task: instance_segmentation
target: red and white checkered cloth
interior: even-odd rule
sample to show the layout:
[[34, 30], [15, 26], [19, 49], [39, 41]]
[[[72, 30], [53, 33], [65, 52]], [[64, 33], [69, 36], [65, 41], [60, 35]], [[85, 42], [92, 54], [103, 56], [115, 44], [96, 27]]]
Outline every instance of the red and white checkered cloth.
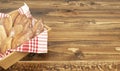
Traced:
[[[47, 53], [47, 47], [48, 33], [46, 29], [44, 27], [45, 30], [41, 33], [32, 39], [26, 42], [20, 46], [15, 49], [8, 49], [5, 54], [0, 54], [0, 59], [4, 58], [6, 56], [12, 52], [14, 51], [23, 52], [37, 53]], [[24, 14], [28, 17], [32, 17], [32, 14], [31, 16], [29, 8], [25, 3], [23, 7], [22, 5], [22, 7], [18, 9], [19, 13]], [[8, 14], [0, 13], [0, 18], [9, 17], [9, 15]], [[35, 20], [33, 17], [33, 21], [32, 19], [33, 22], [32, 23], [34, 26], [34, 22]]]

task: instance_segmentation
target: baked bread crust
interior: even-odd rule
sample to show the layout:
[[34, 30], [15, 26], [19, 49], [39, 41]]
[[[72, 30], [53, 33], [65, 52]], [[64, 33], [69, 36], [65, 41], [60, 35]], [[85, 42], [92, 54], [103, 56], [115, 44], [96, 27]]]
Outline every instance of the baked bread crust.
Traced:
[[42, 23], [42, 22], [41, 18], [40, 20], [36, 20], [34, 25], [33, 23], [32, 25], [32, 22], [33, 18], [29, 18], [25, 15], [24, 14], [20, 14], [16, 9], [15, 11], [11, 12], [8, 17], [2, 18], [2, 24], [0, 28], [0, 31], [3, 31], [1, 32], [0, 33], [1, 34], [0, 37], [2, 37], [4, 36], [4, 39], [2, 39], [0, 38], [0, 42], [3, 42], [2, 44], [0, 43], [0, 51], [1, 53], [5, 53], [6, 51], [7, 50], [12, 48], [12, 49], [16, 48], [22, 44], [23, 43], [33, 38], [37, 35], [41, 33], [44, 29], [44, 27]]

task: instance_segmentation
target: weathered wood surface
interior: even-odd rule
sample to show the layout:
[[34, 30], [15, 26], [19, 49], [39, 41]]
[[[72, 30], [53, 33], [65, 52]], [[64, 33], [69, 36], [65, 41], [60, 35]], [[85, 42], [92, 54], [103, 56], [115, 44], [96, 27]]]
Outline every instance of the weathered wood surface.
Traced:
[[[117, 62], [105, 61], [107, 62], [99, 61], [61, 61], [63, 62], [59, 61], [60, 62], [56, 61], [51, 61], [53, 62], [49, 61], [41, 61], [43, 62], [39, 61], [40, 62], [36, 61], [32, 62], [31, 61], [27, 61], [25, 62], [21, 61], [17, 63], [13, 66], [7, 70], [5, 71], [10, 71], [8, 70], [13, 71], [118, 71], [120, 70], [119, 65], [120, 67], [119, 62], [115, 61]], [[2, 71], [2, 69], [0, 70]]]
[[[24, 1], [28, 4], [33, 15], [38, 18], [41, 17], [44, 19], [44, 23], [51, 27], [52, 29], [49, 33], [49, 45], [48, 43], [49, 53], [47, 54], [31, 54], [26, 57], [22, 60], [11, 67], [9, 70], [13, 71], [12, 70], [21, 68], [22, 71], [28, 71], [33, 71], [34, 70], [30, 68], [31, 66], [29, 65], [34, 65], [38, 66], [39, 69], [37, 70], [44, 71], [46, 70], [41, 68], [41, 64], [48, 66], [61, 65], [59, 62], [63, 63], [67, 63], [63, 61], [72, 61], [73, 65], [76, 60], [78, 61], [78, 66], [82, 64], [79, 63], [85, 63], [81, 61], [81, 60], [90, 62], [91, 60], [98, 65], [102, 63], [103, 62], [107, 62], [104, 64], [111, 64], [115, 62], [118, 64], [113, 65], [113, 69], [115, 70], [105, 70], [104, 65], [101, 65], [104, 67], [101, 67], [106, 71], [118, 71], [119, 67], [120, 51], [116, 51], [115, 48], [120, 46], [120, 1], [118, 0], [25, 0], [27, 1], [21, 0], [4, 0], [0, 1], [0, 11], [2, 12], [6, 12], [6, 13], [16, 9], [23, 5]], [[77, 53], [76, 51], [75, 53], [69, 50], [71, 48], [78, 49]], [[94, 67], [94, 65], [93, 64], [93, 69], [90, 71], [97, 71], [96, 68], [100, 69], [100, 67]], [[70, 71], [70, 69], [66, 70], [65, 69], [61, 67], [62, 68], [57, 70], [60, 71]], [[51, 68], [47, 68], [46, 71], [58, 71], [56, 70], [51, 70]], [[88, 71], [90, 70], [85, 70], [84, 67], [86, 65], [83, 65], [83, 71]], [[97, 64], [98, 60], [102, 61], [101, 62]], [[71, 70], [74, 71], [81, 71], [79, 70]], [[32, 61], [27, 63], [26, 62], [26, 61]], [[58, 61], [55, 64], [54, 61]], [[114, 66], [117, 67], [118, 68], [114, 68]], [[33, 61], [38, 61], [38, 63], [36, 62]], [[102, 69], [100, 70], [103, 71]]]

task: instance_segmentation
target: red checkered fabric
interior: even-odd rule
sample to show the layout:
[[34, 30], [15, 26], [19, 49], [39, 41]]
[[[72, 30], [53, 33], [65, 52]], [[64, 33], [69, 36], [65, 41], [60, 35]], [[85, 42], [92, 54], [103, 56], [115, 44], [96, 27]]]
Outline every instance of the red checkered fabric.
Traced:
[[[0, 54], [0, 59], [4, 58], [5, 57], [9, 54], [14, 51], [23, 52], [37, 53], [47, 53], [47, 47], [48, 33], [46, 29], [44, 27], [44, 31], [32, 39], [24, 43], [20, 46], [15, 49], [8, 49], [5, 54]], [[24, 14], [28, 17], [32, 17], [32, 15], [30, 13], [29, 8], [25, 3], [24, 6], [23, 6], [17, 10], [22, 14]], [[8, 17], [9, 15], [8, 14], [0, 13], [0, 18]], [[34, 22], [35, 20], [33, 17], [33, 21], [32, 19], [33, 22], [32, 23], [34, 26]]]
[[45, 31], [32, 39], [28, 41], [21, 45], [22, 46], [17, 47], [17, 49], [11, 49], [11, 51], [16, 51], [25, 52], [38, 53], [47, 53], [47, 37], [48, 39], [47, 34], [47, 30], [45, 30]]

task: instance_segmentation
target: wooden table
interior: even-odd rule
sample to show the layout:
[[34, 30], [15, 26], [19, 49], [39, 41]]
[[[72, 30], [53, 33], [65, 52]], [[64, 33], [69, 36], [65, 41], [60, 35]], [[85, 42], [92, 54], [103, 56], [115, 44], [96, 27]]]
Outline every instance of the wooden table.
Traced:
[[3, 0], [1, 1], [0, 2], [0, 11], [3, 12], [9, 12], [18, 8], [23, 5], [24, 1], [28, 4], [33, 15], [38, 18], [41, 17], [44, 19], [44, 23], [51, 27], [52, 29], [49, 33], [49, 42], [48, 46], [49, 52], [46, 54], [30, 54], [15, 64], [6, 71], [119, 71], [120, 69], [120, 51], [117, 51], [116, 48], [120, 48], [120, 1], [118, 0], [26, 0], [28, 1], [20, 0]]

